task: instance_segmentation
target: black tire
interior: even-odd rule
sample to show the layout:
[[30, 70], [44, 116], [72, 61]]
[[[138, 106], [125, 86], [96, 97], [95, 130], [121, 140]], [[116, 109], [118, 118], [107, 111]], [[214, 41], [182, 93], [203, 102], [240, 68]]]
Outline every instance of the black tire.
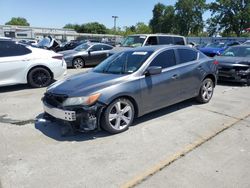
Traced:
[[248, 76], [247, 79], [246, 85], [249, 86], [250, 86], [250, 76]]
[[72, 64], [73, 68], [78, 69], [80, 69], [84, 67], [85, 63], [83, 59], [79, 57], [78, 57], [74, 59], [73, 58]]
[[197, 102], [202, 103], [208, 103], [211, 99], [213, 95], [214, 89], [214, 82], [209, 78], [205, 78], [202, 82], [199, 92], [199, 94], [196, 98]]
[[[135, 110], [134, 112], [134, 107], [131, 101], [125, 98], [119, 98], [115, 100], [110, 104], [109, 104], [102, 115], [101, 127], [108, 132], [112, 134], [115, 134], [120, 133], [126, 131], [133, 122], [134, 118]], [[116, 111], [116, 105], [119, 104], [120, 102], [120, 107], [121, 111]], [[110, 120], [111, 114], [114, 115], [114, 113], [117, 117], [112, 120]], [[113, 123], [116, 124], [117, 124], [118, 120], [121, 126], [115, 128], [115, 124], [114, 126]], [[130, 121], [126, 123], [123, 118], [127, 117], [126, 121], [128, 120]], [[125, 112], [128, 108], [129, 110], [130, 111]], [[124, 110], [125, 113], [122, 113], [122, 110]], [[127, 108], [126, 110], [123, 109]]]
[[53, 77], [49, 70], [45, 69], [47, 68], [40, 67], [36, 67], [38, 68], [34, 68], [28, 73], [27, 80], [29, 85], [34, 88], [38, 88], [45, 87], [49, 86], [52, 82], [53, 81]]

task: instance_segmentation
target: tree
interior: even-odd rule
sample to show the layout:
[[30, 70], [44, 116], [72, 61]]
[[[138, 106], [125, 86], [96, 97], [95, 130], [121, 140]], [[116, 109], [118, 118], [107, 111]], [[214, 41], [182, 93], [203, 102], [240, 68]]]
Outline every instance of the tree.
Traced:
[[101, 34], [105, 34], [107, 33], [107, 29], [106, 26], [97, 22], [92, 22], [90, 23], [84, 24], [84, 29], [86, 33], [90, 33]]
[[167, 33], [177, 33], [176, 29], [175, 16], [175, 8], [172, 6], [166, 6], [165, 9], [163, 17], [162, 26], [162, 31], [160, 32]]
[[179, 31], [181, 35], [185, 35], [186, 36], [190, 34], [193, 34], [198, 35], [201, 31], [202, 33], [204, 25], [202, 16], [204, 12], [206, 9], [206, 0], [178, 0], [175, 5], [176, 15], [176, 23], [178, 27], [178, 31]]
[[30, 26], [30, 25], [25, 18], [19, 17], [12, 17], [10, 21], [5, 23], [5, 25], [13, 25], [26, 26]]
[[162, 29], [164, 17], [165, 8], [166, 8], [164, 4], [160, 3], [159, 3], [155, 5], [153, 11], [153, 18], [151, 19], [149, 24], [152, 29], [153, 33], [162, 32]]
[[238, 36], [240, 36], [245, 28], [249, 27], [250, 23], [250, 0], [216, 0], [216, 1], [210, 4], [209, 7], [212, 13], [212, 18], [208, 20], [209, 27], [208, 30], [210, 30], [212, 35], [215, 31], [216, 32], [214, 28], [217, 27], [217, 30], [223, 32], [223, 35], [227, 35], [233, 32]]
[[64, 28], [74, 29], [76, 31], [80, 33], [88, 33], [101, 34], [105, 34], [109, 31], [108, 30], [105, 25], [101, 24], [97, 22], [90, 22], [92, 23], [81, 24], [83, 25], [75, 24], [70, 24], [70, 23], [65, 25]]
[[152, 33], [151, 28], [149, 26], [142, 22], [138, 22], [135, 27], [135, 33], [140, 34], [144, 33], [147, 34]]

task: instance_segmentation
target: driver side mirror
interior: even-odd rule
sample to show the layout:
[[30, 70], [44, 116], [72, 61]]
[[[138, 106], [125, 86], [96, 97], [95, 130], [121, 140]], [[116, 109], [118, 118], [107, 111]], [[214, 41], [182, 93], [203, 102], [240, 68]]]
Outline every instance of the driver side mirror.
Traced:
[[146, 76], [154, 75], [159, 74], [162, 72], [162, 67], [158, 66], [150, 66], [152, 67], [148, 67], [145, 73]]

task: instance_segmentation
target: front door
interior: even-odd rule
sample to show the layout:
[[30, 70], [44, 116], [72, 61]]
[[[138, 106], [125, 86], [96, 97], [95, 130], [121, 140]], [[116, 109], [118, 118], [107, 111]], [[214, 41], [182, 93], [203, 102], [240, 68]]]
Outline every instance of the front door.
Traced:
[[180, 100], [179, 76], [179, 72], [175, 69], [176, 65], [176, 62], [174, 50], [166, 50], [157, 55], [154, 59], [150, 64], [149, 67], [152, 66], [160, 66], [163, 68], [162, 73], [156, 75], [146, 76], [142, 76], [141, 81], [141, 82], [143, 105], [144, 113], [145, 113], [156, 110], [175, 103], [176, 101]]

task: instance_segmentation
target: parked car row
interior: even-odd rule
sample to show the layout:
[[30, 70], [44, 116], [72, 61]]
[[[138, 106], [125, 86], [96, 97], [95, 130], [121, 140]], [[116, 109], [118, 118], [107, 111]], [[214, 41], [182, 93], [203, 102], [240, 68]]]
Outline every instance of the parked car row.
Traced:
[[[203, 54], [201, 50], [188, 47], [184, 37], [173, 35], [154, 34], [156, 35], [133, 35], [126, 38], [120, 47], [116, 48], [108, 44], [85, 41], [73, 49], [56, 53], [52, 50], [47, 50], [7, 39], [0, 39], [0, 86], [27, 83], [33, 87], [44, 87], [49, 86], [43, 98], [45, 118], [61, 119], [72, 128], [68, 130], [75, 130], [88, 131], [102, 128], [111, 133], [119, 133], [127, 130], [135, 118], [158, 109], [171, 105], [190, 98], [194, 98], [201, 103], [208, 103], [211, 99], [218, 79], [228, 80], [246, 83], [250, 85], [250, 45], [238, 45], [229, 47], [229, 43], [218, 46], [223, 48], [218, 56], [211, 58]], [[66, 73], [67, 67], [81, 68], [87, 65], [98, 65], [93, 69], [87, 72], [59, 80], [51, 85], [52, 81], [61, 77]], [[49, 37], [40, 43], [47, 44], [48, 49], [54, 47], [55, 40]]]

